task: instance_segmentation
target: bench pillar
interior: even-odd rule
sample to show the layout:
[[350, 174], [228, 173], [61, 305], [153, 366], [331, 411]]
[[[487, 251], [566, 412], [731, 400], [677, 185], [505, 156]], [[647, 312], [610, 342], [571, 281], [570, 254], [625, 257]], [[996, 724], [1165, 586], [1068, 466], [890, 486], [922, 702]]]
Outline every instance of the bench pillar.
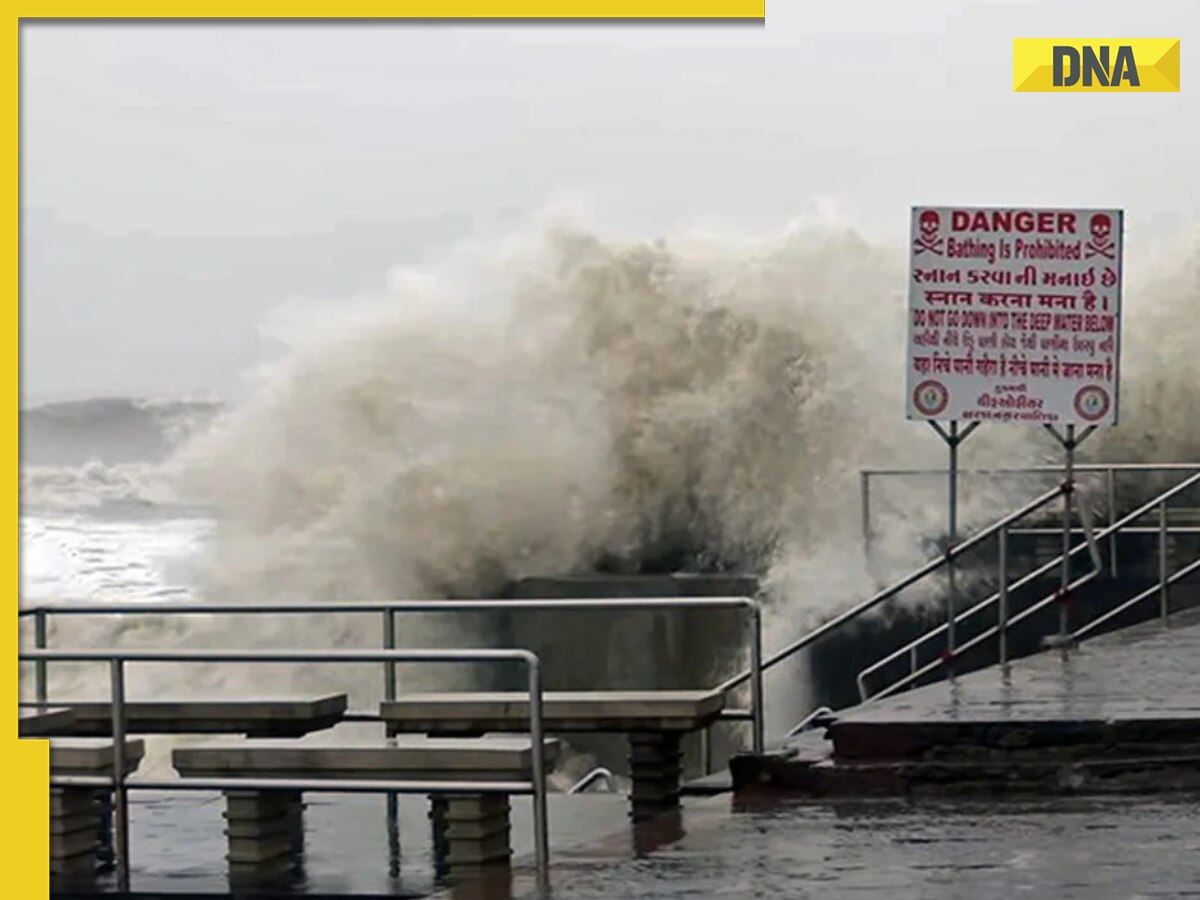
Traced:
[[679, 808], [683, 753], [681, 733], [672, 731], [636, 732], [629, 735], [630, 754], [629, 767], [632, 784], [630, 796], [630, 816], [635, 821], [650, 819]]
[[275, 875], [291, 868], [303, 853], [303, 803], [300, 791], [268, 791], [238, 790], [225, 792], [228, 851], [227, 858], [231, 877]]
[[100, 792], [91, 788], [64, 788], [50, 788], [49, 809], [49, 841], [50, 873], [74, 878], [95, 876], [102, 834]]
[[439, 871], [451, 881], [483, 873], [506, 869], [510, 866], [511, 852], [510, 798], [503, 794], [464, 794], [456, 795], [431, 796], [430, 817], [432, 825], [435, 858]]
[[[111, 789], [86, 787], [51, 787], [49, 799], [49, 840], [50, 874], [73, 881], [94, 878], [98, 863], [101, 869], [111, 868], [113, 861], [112, 827], [113, 795]], [[52, 738], [50, 749], [50, 776], [88, 776], [111, 777], [115, 747], [113, 741], [105, 739]], [[137, 770], [144, 753], [144, 743], [139, 739], [128, 739], [125, 745], [125, 772], [127, 776]]]
[[448, 848], [446, 836], [447, 822], [446, 818], [447, 806], [447, 799], [445, 795], [429, 795], [429, 811], [428, 815], [430, 822], [432, 851], [435, 873], [440, 877], [446, 874]]

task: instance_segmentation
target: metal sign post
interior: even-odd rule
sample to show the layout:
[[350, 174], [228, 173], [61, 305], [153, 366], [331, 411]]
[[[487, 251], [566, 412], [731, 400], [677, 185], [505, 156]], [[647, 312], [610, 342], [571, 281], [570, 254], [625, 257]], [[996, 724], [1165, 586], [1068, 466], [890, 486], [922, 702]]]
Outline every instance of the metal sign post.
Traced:
[[945, 552], [947, 556], [947, 642], [945, 654], [946, 667], [952, 678], [954, 673], [953, 660], [956, 647], [956, 637], [955, 620], [957, 612], [957, 586], [953, 550], [958, 540], [958, 447], [978, 426], [978, 422], [970, 423], [960, 431], [958, 420], [951, 420], [948, 430], [932, 419], [929, 424], [947, 444], [949, 457], [948, 464], [948, 534]]
[[1052, 425], [1048, 424], [1044, 427], [1062, 446], [1065, 454], [1063, 492], [1062, 537], [1062, 561], [1060, 573], [1059, 604], [1059, 629], [1057, 634], [1046, 639], [1047, 645], [1062, 646], [1066, 644], [1070, 633], [1069, 610], [1069, 595], [1071, 579], [1070, 553], [1071, 549], [1071, 523], [1073, 506], [1075, 450], [1098, 427], [1093, 425], [1086, 428], [1077, 437], [1075, 424], [1066, 424], [1065, 433], [1061, 433]]

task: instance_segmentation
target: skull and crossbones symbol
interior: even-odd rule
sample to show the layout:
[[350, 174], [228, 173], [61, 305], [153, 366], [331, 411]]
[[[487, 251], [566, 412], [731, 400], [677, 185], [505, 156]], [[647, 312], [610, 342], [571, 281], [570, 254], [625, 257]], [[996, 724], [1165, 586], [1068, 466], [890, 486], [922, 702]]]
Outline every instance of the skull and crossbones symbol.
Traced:
[[1102, 256], [1110, 260], [1115, 259], [1115, 245], [1112, 239], [1112, 221], [1109, 215], [1102, 213], [1098, 213], [1091, 217], [1090, 224], [1091, 240], [1087, 242], [1085, 258], [1091, 258], [1097, 256]]
[[920, 214], [919, 220], [919, 234], [914, 244], [915, 256], [927, 251], [939, 255], [943, 254], [942, 245], [944, 240], [937, 235], [940, 228], [940, 218], [937, 212], [929, 209]]

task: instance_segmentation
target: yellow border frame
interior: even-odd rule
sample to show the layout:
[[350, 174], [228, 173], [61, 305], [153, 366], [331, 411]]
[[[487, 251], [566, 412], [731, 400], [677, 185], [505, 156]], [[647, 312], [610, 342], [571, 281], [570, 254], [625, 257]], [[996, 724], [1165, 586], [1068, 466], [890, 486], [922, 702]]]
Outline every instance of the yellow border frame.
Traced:
[[276, 2], [246, 4], [231, 2], [203, 3], [165, 12], [163, 4], [132, 0], [121, 4], [117, 13], [109, 3], [79, 2], [55, 5], [53, 11], [21, 16], [17, 19], [199, 19], [475, 19], [512, 20], [531, 19], [552, 20], [575, 19], [612, 20], [765, 20], [766, 0], [398, 0], [394, 3], [360, 0], [331, 13], [320, 3], [291, 4]]
[[[13, 298], [8, 308], [6, 343], [12, 355], [4, 376], [5, 389], [19, 410], [19, 70], [20, 28], [22, 20], [75, 19], [322, 18], [548, 20], [720, 20], [765, 21], [766, 0], [499, 0], [411, 0], [388, 4], [366, 0], [339, 9], [336, 16], [323, 15], [319, 4], [290, 5], [281, 3], [254, 4], [206, 3], [165, 15], [161, 4], [129, 1], [113, 11], [113, 5], [83, 2], [58, 5], [53, 10], [15, 18], [10, 62], [5, 75], [3, 117], [11, 129], [6, 143], [12, 155], [9, 163], [18, 174], [6, 190], [5, 205], [12, 211], [4, 267]], [[7, 896], [25, 899], [49, 896], [48, 837], [48, 782], [49, 742], [42, 740], [18, 740], [14, 721], [10, 739], [0, 741], [6, 805], [2, 843], [5, 857], [0, 889]], [[5, 504], [15, 512], [7, 530], [5, 560], [15, 592], [19, 598], [19, 475], [5, 487]], [[18, 696], [18, 633], [15, 622], [5, 638], [12, 682], [4, 689], [16, 704]], [[18, 419], [13, 418], [4, 445], [13, 470], [19, 467]]]

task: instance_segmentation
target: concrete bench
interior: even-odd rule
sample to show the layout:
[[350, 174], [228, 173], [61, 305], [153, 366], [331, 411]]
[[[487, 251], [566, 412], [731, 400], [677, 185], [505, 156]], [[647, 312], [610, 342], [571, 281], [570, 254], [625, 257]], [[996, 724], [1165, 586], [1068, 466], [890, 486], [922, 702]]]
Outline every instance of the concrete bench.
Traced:
[[[328, 696], [242, 700], [227, 699], [130, 701], [125, 704], [127, 734], [242, 734], [252, 737], [296, 737], [332, 727], [342, 720], [347, 708], [347, 694], [333, 694]], [[69, 707], [75, 720], [64, 728], [72, 736], [111, 736], [111, 704], [107, 702], [70, 702]]]
[[[630, 691], [548, 692], [543, 695], [543, 726], [551, 733], [614, 732], [627, 734], [630, 744], [631, 814], [635, 820], [650, 818], [678, 808], [682, 765], [682, 735], [705, 727], [719, 717], [725, 705], [725, 693], [718, 690], [691, 691]], [[388, 734], [475, 735], [491, 732], [529, 732], [529, 696], [519, 692], [409, 694], [381, 704], [380, 709]]]
[[18, 737], [46, 737], [62, 733], [74, 722], [74, 714], [71, 709], [63, 707], [39, 707], [21, 707], [19, 714]]
[[[52, 874], [89, 877], [94, 876], [98, 862], [111, 862], [111, 790], [85, 787], [51, 787], [50, 792], [50, 870]], [[55, 776], [88, 776], [111, 777], [113, 770], [114, 741], [106, 739], [56, 739], [50, 742], [50, 775]], [[125, 775], [136, 771], [144, 755], [144, 744], [139, 738], [125, 741]]]
[[[379, 781], [531, 781], [533, 745], [527, 737], [448, 739], [407, 737], [388, 744], [313, 744], [279, 741], [253, 741], [232, 745], [177, 748], [172, 755], [173, 766], [183, 777], [329, 779]], [[288, 865], [303, 852], [303, 805], [301, 791], [248, 791], [226, 791], [228, 858], [231, 874], [258, 874]], [[508, 863], [511, 855], [508, 794], [468, 792], [450, 795], [430, 795], [435, 855], [452, 877], [482, 867]], [[543, 753], [548, 767], [558, 758], [559, 742], [546, 740]]]

